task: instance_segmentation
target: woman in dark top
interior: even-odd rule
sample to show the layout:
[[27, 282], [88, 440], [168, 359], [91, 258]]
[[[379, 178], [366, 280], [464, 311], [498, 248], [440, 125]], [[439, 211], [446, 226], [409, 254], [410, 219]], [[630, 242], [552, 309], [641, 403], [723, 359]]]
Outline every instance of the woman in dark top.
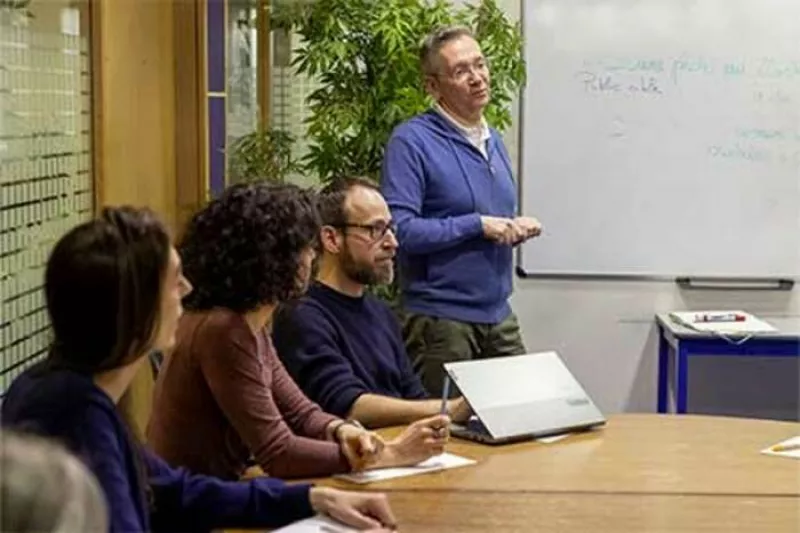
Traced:
[[171, 348], [182, 309], [180, 300], [192, 290], [181, 271], [180, 260], [162, 224], [149, 211], [130, 208], [105, 209], [99, 219], [79, 225], [58, 241], [46, 265], [45, 295], [55, 340], [45, 361], [22, 374], [11, 386], [2, 405], [2, 419], [5, 426], [58, 439], [84, 461], [99, 481], [109, 508], [110, 532], [171, 531], [205, 531], [222, 527], [276, 527], [320, 512], [361, 528], [392, 526], [393, 518], [383, 495], [363, 495], [304, 485], [287, 485], [277, 479], [262, 478], [246, 482], [228, 482], [175, 469], [136, 442], [116, 406], [150, 352]]

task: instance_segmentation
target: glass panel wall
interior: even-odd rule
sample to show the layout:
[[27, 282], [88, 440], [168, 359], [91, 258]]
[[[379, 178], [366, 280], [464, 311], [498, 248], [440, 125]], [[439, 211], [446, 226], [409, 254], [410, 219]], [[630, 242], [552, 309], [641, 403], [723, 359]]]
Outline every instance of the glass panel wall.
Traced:
[[[227, 146], [231, 147], [235, 140], [256, 130], [259, 122], [259, 101], [257, 75], [259, 61], [257, 15], [258, 0], [228, 0], [227, 33], [227, 136]], [[228, 163], [230, 169], [231, 160], [229, 156]]]
[[56, 240], [77, 223], [91, 218], [93, 211], [91, 78], [87, 4], [68, 0], [33, 0], [24, 7], [0, 7], [0, 395], [20, 372], [44, 356], [50, 339], [42, 288], [44, 268], [49, 253]]

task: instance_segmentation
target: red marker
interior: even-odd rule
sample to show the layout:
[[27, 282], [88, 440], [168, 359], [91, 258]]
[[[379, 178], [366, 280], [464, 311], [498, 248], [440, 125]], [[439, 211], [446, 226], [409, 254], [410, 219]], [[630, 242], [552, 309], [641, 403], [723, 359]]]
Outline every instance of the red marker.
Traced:
[[735, 313], [721, 313], [719, 314], [699, 314], [695, 316], [695, 322], [738, 322], [746, 320], [746, 316], [741, 314]]

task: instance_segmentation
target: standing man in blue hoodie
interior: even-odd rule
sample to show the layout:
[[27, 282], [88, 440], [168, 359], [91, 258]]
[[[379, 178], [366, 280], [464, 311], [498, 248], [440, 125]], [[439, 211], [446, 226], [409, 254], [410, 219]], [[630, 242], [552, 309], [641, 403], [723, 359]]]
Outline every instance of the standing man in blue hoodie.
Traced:
[[420, 61], [426, 89], [436, 102], [433, 108], [396, 127], [387, 145], [382, 170], [382, 190], [397, 228], [401, 288], [405, 317], [404, 334], [407, 350], [429, 393], [441, 394], [444, 378], [443, 363], [458, 360], [522, 354], [526, 352], [517, 320], [508, 302], [512, 289], [512, 247], [541, 233], [541, 224], [532, 217], [517, 217], [517, 196], [509, 156], [499, 133], [488, 126], [482, 114], [490, 98], [490, 76], [487, 61], [469, 28], [445, 27], [432, 32], [421, 44]]

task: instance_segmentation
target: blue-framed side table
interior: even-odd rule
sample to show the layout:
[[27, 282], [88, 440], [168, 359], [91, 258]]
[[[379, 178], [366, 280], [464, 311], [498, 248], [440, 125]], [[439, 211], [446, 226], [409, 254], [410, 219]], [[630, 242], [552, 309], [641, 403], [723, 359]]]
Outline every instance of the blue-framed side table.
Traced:
[[689, 358], [696, 356], [741, 356], [800, 357], [800, 319], [766, 319], [780, 330], [776, 332], [755, 334], [744, 342], [739, 343], [737, 337], [731, 337], [731, 342], [712, 333], [696, 331], [673, 321], [668, 313], [656, 314], [656, 320], [659, 331], [657, 409], [659, 413], [668, 413], [668, 392], [673, 391], [675, 398], [675, 413], [687, 413], [688, 370]]

